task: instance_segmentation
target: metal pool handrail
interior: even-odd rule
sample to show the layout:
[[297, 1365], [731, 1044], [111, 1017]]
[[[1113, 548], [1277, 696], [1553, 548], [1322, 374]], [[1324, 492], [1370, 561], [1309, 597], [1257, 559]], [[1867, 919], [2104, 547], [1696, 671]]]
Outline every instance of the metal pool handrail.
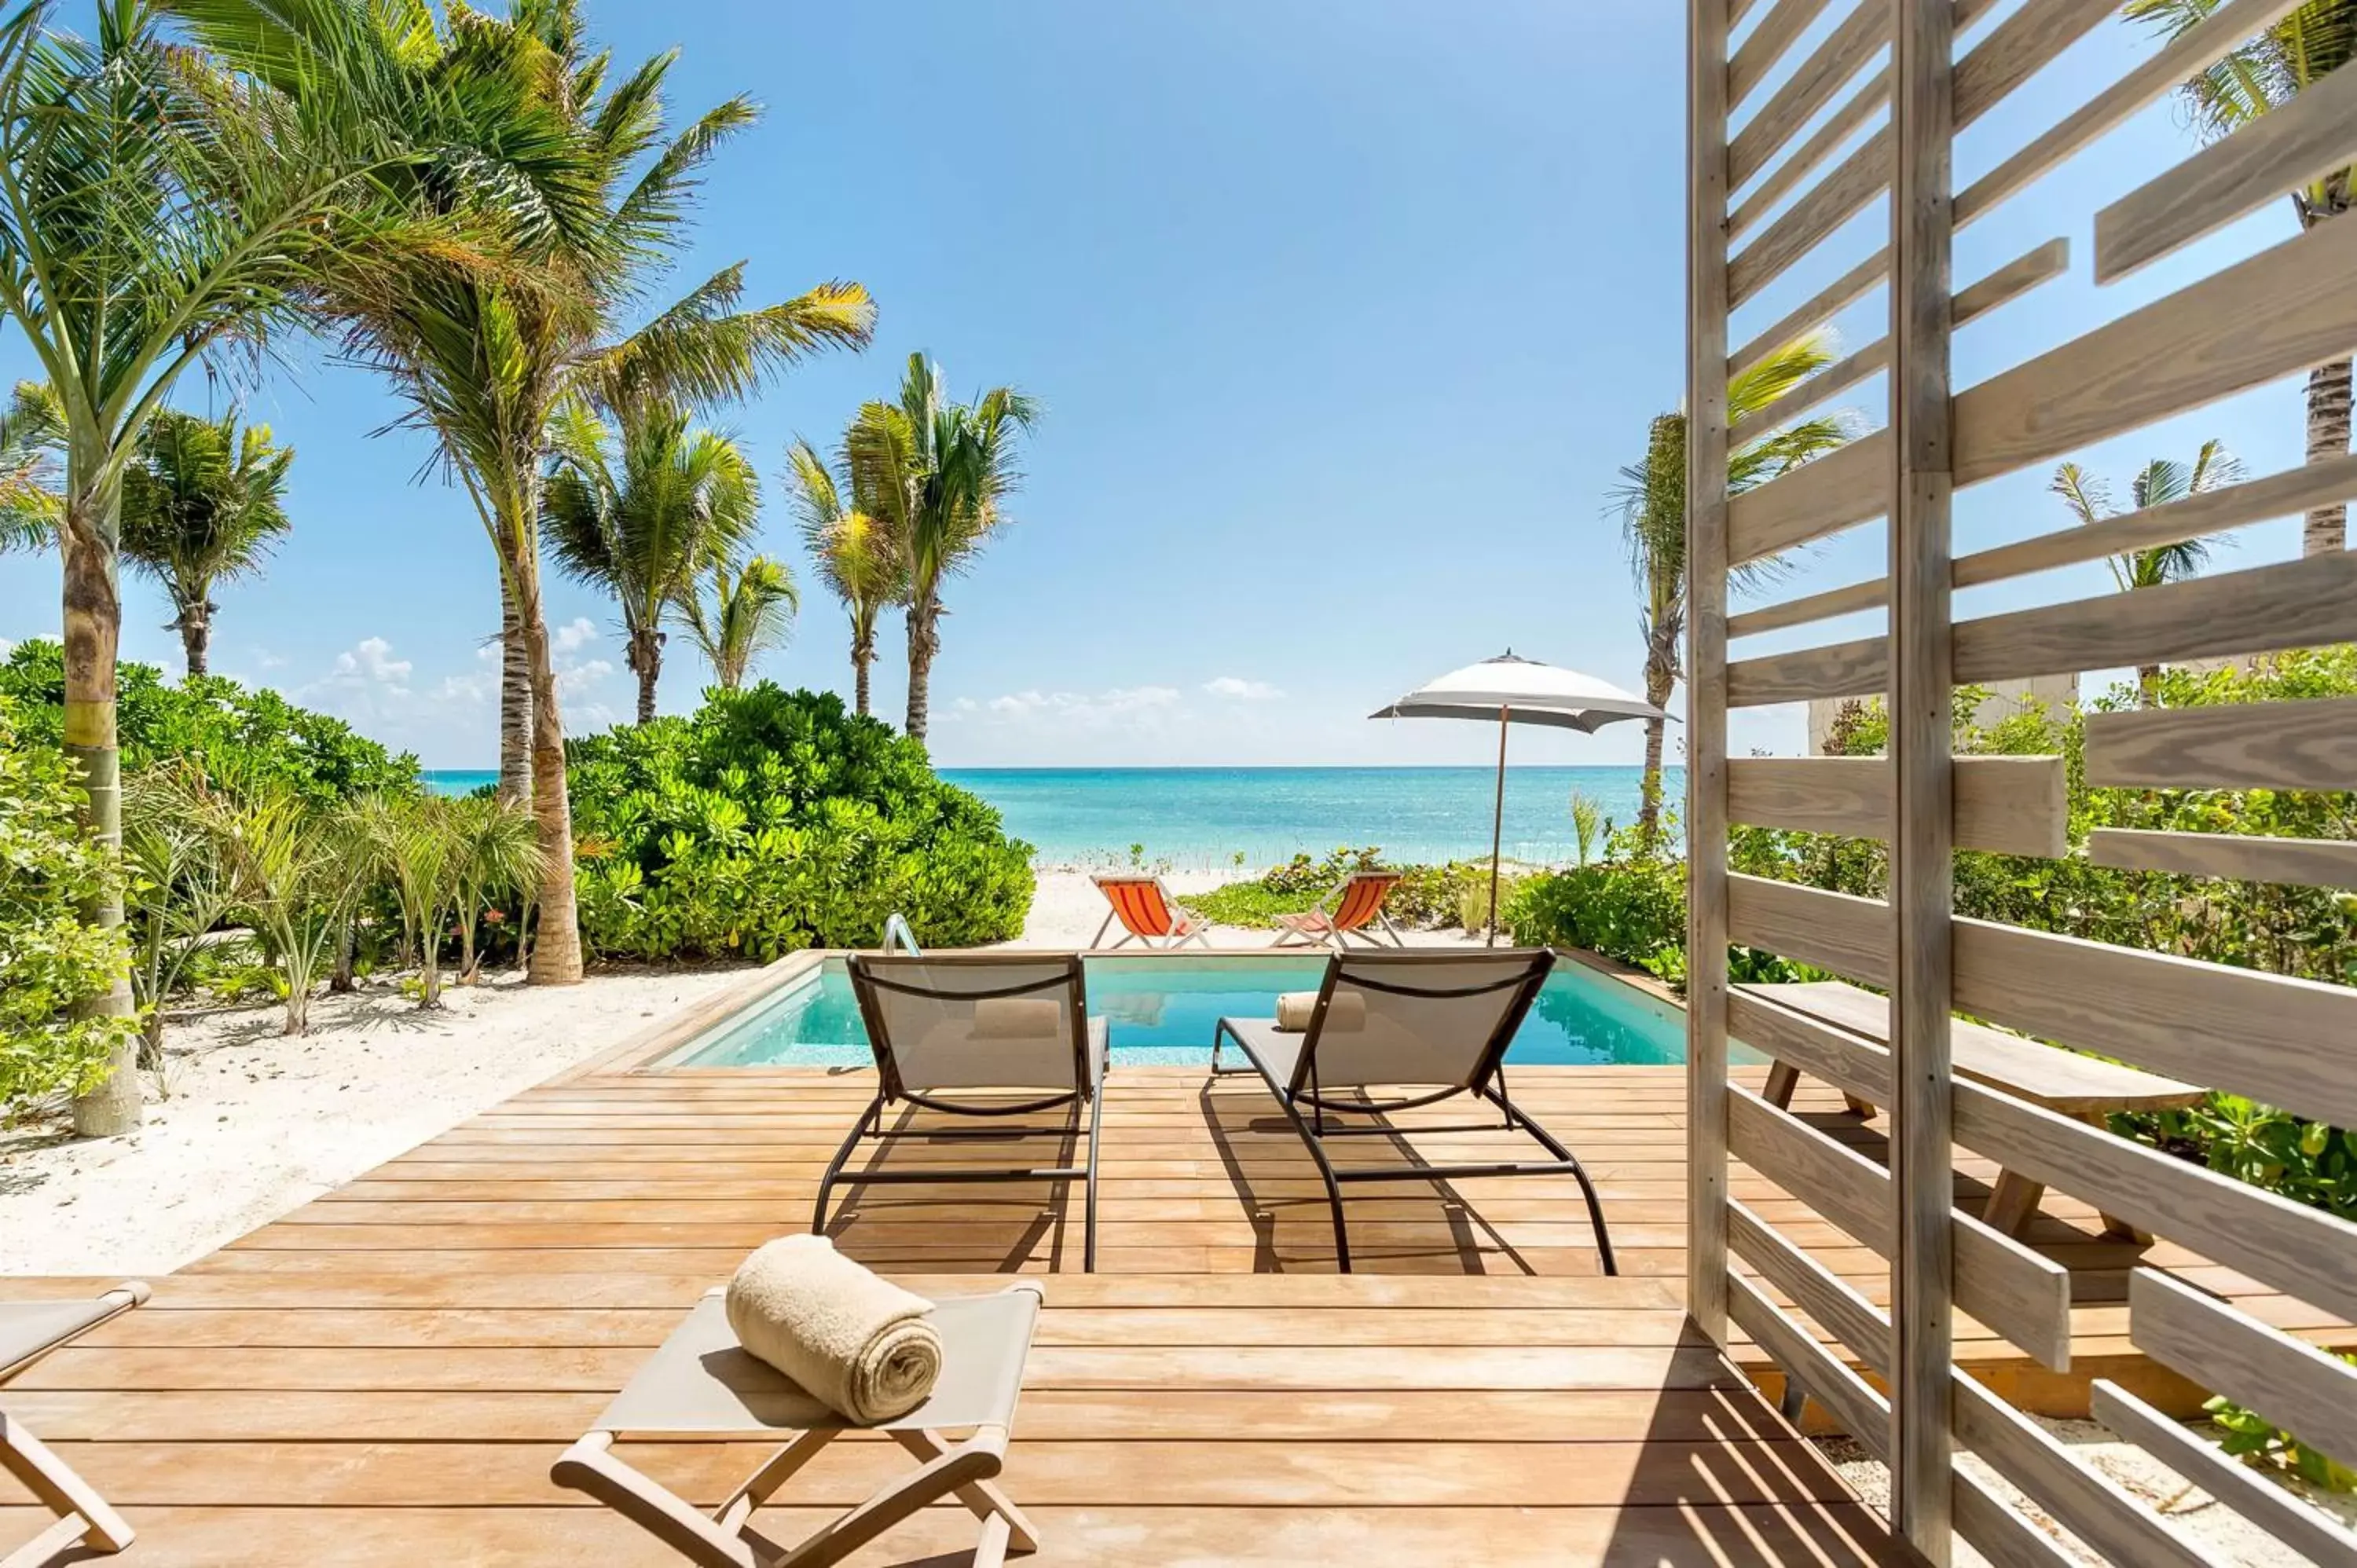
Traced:
[[905, 917], [897, 911], [887, 918], [882, 942], [882, 950], [888, 953], [897, 950], [904, 950], [913, 956], [921, 956], [921, 950]]

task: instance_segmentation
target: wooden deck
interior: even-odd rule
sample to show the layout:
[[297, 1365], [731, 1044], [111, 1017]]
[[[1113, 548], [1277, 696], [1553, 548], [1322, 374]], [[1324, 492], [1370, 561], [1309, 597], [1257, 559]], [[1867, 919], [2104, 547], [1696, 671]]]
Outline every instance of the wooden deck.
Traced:
[[[1315, 1172], [1265, 1095], [1247, 1082], [1168, 1069], [1118, 1073], [1105, 1101], [1099, 1273], [1077, 1274], [1078, 1225], [1043, 1187], [876, 1187], [836, 1229], [844, 1250], [929, 1292], [954, 1293], [994, 1273], [1054, 1271], [1006, 1482], [1048, 1531], [1044, 1563], [1855, 1563], [1877, 1561], [1876, 1526], [1815, 1455], [1684, 1322], [1682, 1295], [1683, 1098], [1676, 1069], [1517, 1070], [1516, 1096], [1584, 1155], [1601, 1185], [1625, 1275], [1601, 1279], [1574, 1187], [1554, 1178], [1405, 1186], [1352, 1202], [1359, 1274], [1340, 1277]], [[134, 1562], [156, 1564], [635, 1563], [667, 1560], [630, 1527], [547, 1483], [547, 1466], [691, 1303], [762, 1240], [806, 1225], [816, 1176], [869, 1090], [866, 1072], [597, 1073], [533, 1090], [165, 1280], [150, 1303], [31, 1368], [5, 1390], [5, 1403], [113, 1498], [143, 1531]], [[882, 1443], [841, 1444], [792, 1489], [797, 1506], [845, 1507], [899, 1457]], [[710, 1502], [753, 1463], [741, 1444], [640, 1448], [646, 1468]], [[1740, 1171], [1737, 1193], [1878, 1294], [1881, 1265]], [[971, 1537], [962, 1514], [931, 1514], [859, 1561], [961, 1561]], [[2033, 1236], [2087, 1266], [2093, 1295], [2125, 1252], [2051, 1219]], [[1421, 1153], [1457, 1159], [1508, 1145], [1494, 1132], [1419, 1135]], [[2121, 1307], [2084, 1306], [2089, 1352], [2105, 1352]], [[30, 1534], [29, 1509], [0, 1506], [0, 1543]], [[1804, 1088], [1800, 1108], [1835, 1122], [1837, 1098]], [[913, 1165], [945, 1154], [915, 1141], [884, 1157]], [[58, 1294], [95, 1282], [11, 1282]]]

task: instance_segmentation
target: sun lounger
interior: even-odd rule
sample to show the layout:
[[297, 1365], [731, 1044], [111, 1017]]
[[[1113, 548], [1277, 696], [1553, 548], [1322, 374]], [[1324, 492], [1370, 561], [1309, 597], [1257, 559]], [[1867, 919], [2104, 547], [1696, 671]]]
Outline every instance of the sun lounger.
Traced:
[[1361, 871], [1352, 875], [1308, 912], [1278, 916], [1281, 931], [1274, 945], [1280, 947], [1301, 945], [1329, 945], [1340, 950], [1352, 936], [1371, 946], [1405, 947], [1404, 939], [1384, 910], [1385, 901], [1403, 877], [1398, 872]]
[[[925, 956], [855, 954], [847, 963], [880, 1078], [877, 1092], [844, 1142], [820, 1183], [812, 1230], [824, 1234], [834, 1187], [903, 1183], [1080, 1181], [1085, 1189], [1083, 1270], [1092, 1270], [1095, 1246], [1097, 1127], [1107, 1046], [1106, 1022], [1087, 1016], [1082, 960], [1077, 956], [1008, 952]], [[952, 1166], [927, 1164], [899, 1169], [845, 1169], [863, 1140], [1012, 1140], [1052, 1131], [1070, 1141], [1080, 1138], [1086, 1113], [1084, 1162], [1048, 1166]], [[884, 1126], [885, 1112], [902, 1101], [924, 1111], [976, 1118], [1015, 1117], [1066, 1106], [1070, 1115], [1062, 1128]], [[974, 1090], [1023, 1091], [1020, 1098], [972, 1099]]]
[[1147, 947], [1178, 948], [1191, 940], [1208, 946], [1208, 923], [1173, 900], [1167, 886], [1156, 876], [1100, 874], [1092, 878], [1112, 908], [1090, 945], [1100, 948], [1107, 932], [1118, 922], [1125, 933], [1113, 946], [1118, 948], [1135, 940]]
[[[1570, 1175], [1584, 1195], [1604, 1273], [1618, 1273], [1595, 1187], [1571, 1152], [1510, 1101], [1504, 1086], [1502, 1058], [1552, 966], [1553, 953], [1544, 949], [1471, 952], [1338, 953], [1329, 959], [1316, 1005], [1304, 1032], [1280, 1032], [1275, 1019], [1221, 1018], [1214, 1031], [1213, 1073], [1259, 1072], [1314, 1159], [1329, 1197], [1340, 1268], [1351, 1271], [1341, 1184], [1523, 1175]], [[1382, 1121], [1361, 1125], [1332, 1124], [1336, 1114], [1375, 1115], [1431, 1104], [1462, 1095], [1491, 1102], [1503, 1113], [1502, 1129], [1528, 1133], [1552, 1156], [1544, 1161], [1488, 1161], [1336, 1168], [1323, 1144], [1328, 1138], [1373, 1134], [1397, 1138], [1406, 1131], [1490, 1131], [1501, 1123], [1405, 1129]], [[1250, 1069], [1222, 1068], [1221, 1049], [1231, 1039], [1244, 1053]], [[1369, 1091], [1379, 1087], [1405, 1095], [1379, 1101]]]
[[[943, 1344], [941, 1379], [924, 1405], [878, 1427], [912, 1455], [918, 1466], [791, 1547], [770, 1541], [752, 1527], [752, 1514], [830, 1443], [852, 1428], [783, 1375], [744, 1351], [728, 1326], [721, 1290], [707, 1294], [551, 1470], [551, 1479], [609, 1507], [701, 1568], [813, 1568], [839, 1562], [921, 1509], [952, 1495], [981, 1520], [976, 1568], [997, 1568], [1008, 1550], [1036, 1551], [1037, 1530], [993, 1481], [1000, 1474], [1042, 1291], [1026, 1281], [991, 1296], [940, 1301], [931, 1316]], [[625, 1433], [631, 1441], [791, 1436], [708, 1516], [626, 1462], [613, 1448]], [[942, 1434], [968, 1428], [972, 1434], [953, 1442]]]
[[[0, 1568], [28, 1568], [61, 1559], [77, 1544], [93, 1553], [119, 1552], [133, 1542], [135, 1531], [92, 1487], [41, 1443], [21, 1422], [0, 1408], [0, 1464], [57, 1517], [56, 1522], [8, 1555]], [[0, 1303], [0, 1381], [13, 1376], [30, 1363], [91, 1328], [149, 1299], [150, 1290], [143, 1282], [131, 1282], [90, 1300]]]

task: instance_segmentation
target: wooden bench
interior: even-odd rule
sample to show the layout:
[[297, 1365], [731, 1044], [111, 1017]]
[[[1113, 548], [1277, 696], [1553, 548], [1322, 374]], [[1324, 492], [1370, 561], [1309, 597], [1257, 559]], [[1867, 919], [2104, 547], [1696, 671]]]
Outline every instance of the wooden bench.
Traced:
[[[2195, 1086], [1957, 1018], [1950, 1033], [1953, 1073], [2099, 1127], [2109, 1113], [2180, 1109], [2198, 1103], [2207, 1091]], [[1889, 999], [1844, 982], [1746, 985], [1744, 991], [1889, 1049]], [[2045, 1184], [2004, 1169], [1992, 1190], [1983, 1219], [2005, 1234], [2018, 1236], [2035, 1217]], [[1797, 1066], [1773, 1061], [1764, 1097], [1781, 1108], [1789, 1108], [1800, 1075]], [[2149, 1238], [2105, 1214], [2106, 1235], [2148, 1241]], [[1845, 1091], [1851, 1111], [1868, 1115], [1874, 1108]]]

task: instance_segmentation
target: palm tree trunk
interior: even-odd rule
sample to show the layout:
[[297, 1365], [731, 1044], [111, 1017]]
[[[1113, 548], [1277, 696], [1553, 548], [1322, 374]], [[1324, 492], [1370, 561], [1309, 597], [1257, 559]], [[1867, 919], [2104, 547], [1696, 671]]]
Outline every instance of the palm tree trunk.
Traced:
[[909, 682], [905, 734], [922, 744], [927, 739], [930, 695], [930, 670], [940, 642], [936, 629], [939, 602], [929, 593], [913, 602], [908, 613], [908, 642]]
[[576, 916], [574, 864], [562, 724], [549, 638], [541, 602], [534, 536], [518, 530], [525, 557], [509, 563], [527, 658], [532, 711], [532, 806], [544, 858], [544, 873], [538, 894], [539, 919], [527, 975], [532, 983], [571, 984], [582, 981], [583, 966]]
[[[1644, 757], [1641, 784], [1641, 803], [1637, 824], [1640, 843], [1650, 853], [1659, 841], [1663, 797], [1663, 765], [1666, 722], [1660, 719], [1647, 719]], [[1650, 637], [1645, 672], [1645, 700], [1657, 708], [1664, 706], [1672, 694], [1675, 681], [1674, 646], [1657, 635]]]
[[2160, 683], [2162, 676], [2162, 666], [2156, 664], [2147, 664], [2138, 667], [2139, 703], [2142, 707], [2154, 708], [2160, 705]]
[[856, 711], [859, 716], [870, 714], [870, 669], [874, 657], [874, 634], [870, 631], [856, 632], [851, 650], [851, 658], [855, 672]]
[[[2307, 388], [2307, 462], [2315, 463], [2347, 455], [2352, 446], [2352, 364], [2348, 359], [2319, 367], [2311, 372]], [[2346, 549], [2346, 505], [2339, 503], [2309, 510], [2303, 529], [2302, 556], [2341, 553]]]
[[[65, 692], [62, 749], [80, 773], [85, 799], [80, 820], [88, 837], [119, 855], [122, 842], [120, 769], [116, 713], [116, 669], [121, 607], [117, 585], [115, 545], [119, 489], [111, 484], [100, 491], [86, 488], [83, 454], [70, 454], [70, 497], [62, 528]], [[110, 1136], [135, 1129], [143, 1121], [143, 1093], [136, 1069], [138, 1036], [133, 1032], [113, 1051], [103, 1081], [72, 1102], [73, 1128], [80, 1137]], [[127, 965], [106, 993], [81, 1004], [84, 1015], [128, 1017], [135, 1011]], [[123, 895], [119, 884], [80, 908], [83, 923], [102, 929], [119, 929], [125, 921]]]
[[532, 747], [533, 714], [531, 671], [522, 623], [505, 570], [501, 571], [501, 681], [500, 699], [500, 778], [497, 798], [508, 804], [529, 804], [533, 799]]
[[[656, 717], [656, 700], [661, 664], [661, 634], [649, 627], [632, 631], [627, 661], [638, 679], [637, 723], [641, 725], [651, 723]], [[735, 682], [723, 679], [723, 685], [733, 686]]]
[[200, 598], [194, 602], [181, 605], [174, 625], [183, 641], [185, 670], [188, 677], [200, 677], [209, 674], [210, 615], [212, 607]]

